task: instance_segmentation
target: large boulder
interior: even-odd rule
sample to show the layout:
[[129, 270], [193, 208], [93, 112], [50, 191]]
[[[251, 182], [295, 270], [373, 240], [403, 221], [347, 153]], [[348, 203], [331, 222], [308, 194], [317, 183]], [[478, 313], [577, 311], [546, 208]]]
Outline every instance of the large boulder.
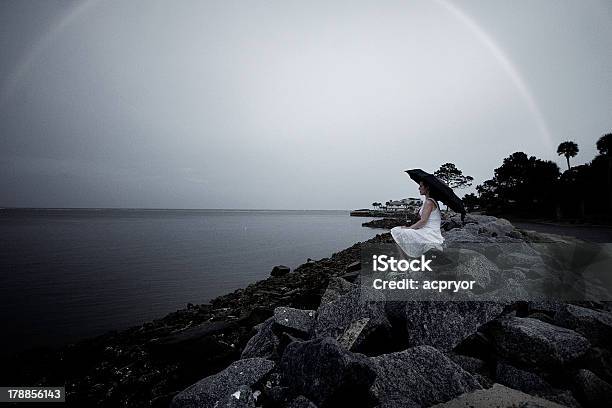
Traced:
[[[328, 303], [321, 305], [318, 310], [314, 327], [314, 338], [332, 337], [339, 340], [342, 336], [353, 338], [349, 345], [353, 351], [364, 351], [370, 348], [375, 348], [390, 336], [391, 325], [385, 313], [385, 296], [374, 289], [368, 296], [380, 300], [374, 301], [362, 298], [360, 286], [356, 286], [347, 293]], [[354, 333], [355, 329], [360, 327], [359, 333]], [[344, 335], [348, 331], [352, 331], [351, 335]], [[366, 323], [362, 326], [363, 319], [367, 319]]]
[[590, 347], [589, 341], [584, 337], [575, 331], [549, 324], [537, 319], [512, 317], [498, 320], [488, 328], [497, 352], [511, 361], [517, 362], [526, 366], [536, 366], [553, 368], [570, 364], [583, 357]]
[[612, 384], [612, 353], [607, 349], [599, 347], [592, 347], [589, 351], [586, 358], [586, 364], [584, 368], [586, 368], [595, 373], [602, 378], [607, 382]]
[[285, 275], [289, 273], [290, 272], [290, 268], [284, 265], [276, 265], [278, 266], [274, 266], [270, 274], [273, 277], [277, 277]]
[[332, 277], [329, 281], [326, 289], [321, 299], [321, 305], [327, 304], [332, 302], [344, 295], [355, 289], [356, 285], [351, 283], [344, 279], [339, 277]]
[[351, 406], [365, 406], [369, 398], [368, 388], [372, 385], [376, 374], [373, 365], [367, 357], [361, 354], [349, 352], [334, 339], [329, 337], [306, 341], [298, 341], [291, 343], [287, 346], [281, 359], [280, 368], [284, 381], [296, 395], [303, 395], [320, 407]]
[[245, 385], [241, 385], [224, 397], [217, 402], [214, 406], [216, 408], [255, 408], [256, 400], [250, 387]]
[[486, 235], [480, 234], [474, 231], [464, 228], [456, 228], [449, 231], [442, 232], [443, 237], [445, 238], [443, 245], [444, 248], [457, 246], [462, 243], [487, 243], [494, 242], [494, 239]]
[[[535, 254], [531, 254], [527, 253], [520, 251], [522, 252], [505, 252], [501, 254], [497, 257], [495, 262], [499, 266], [503, 268], [512, 268], [516, 267], [533, 268], [537, 270], [540, 270], [546, 267], [541, 257]], [[509, 249], [513, 249], [511, 243]]]
[[589, 339], [594, 344], [610, 347], [612, 343], [612, 313], [605, 311], [599, 311], [569, 304], [562, 307], [555, 316], [555, 322], [561, 326], [577, 331]]
[[508, 364], [501, 362], [497, 364], [495, 376], [496, 382], [514, 389], [530, 394], [550, 394], [554, 392], [553, 387], [538, 375], [534, 373], [519, 369]]
[[441, 352], [430, 346], [418, 346], [403, 351], [385, 354], [371, 358], [375, 365], [377, 376], [371, 390], [383, 407], [421, 407], [447, 401], [461, 394], [482, 388], [477, 380]]
[[421, 301], [417, 302], [406, 302], [404, 310], [404, 318], [406, 326], [409, 346], [429, 345], [445, 351], [452, 349], [462, 341], [476, 331], [482, 325], [498, 317], [503, 311], [507, 304], [503, 303], [480, 301], [447, 301], [443, 302], [431, 301]]
[[498, 218], [490, 216], [481, 216], [474, 216], [474, 217], [478, 223], [479, 231], [481, 233], [485, 233], [493, 237], [498, 237], [506, 236], [513, 232], [515, 228], [508, 220], [502, 218]]
[[563, 408], [565, 406], [509, 388], [499, 384], [494, 384], [490, 389], [478, 390], [464, 394], [452, 400], [445, 403], [434, 405], [430, 408], [485, 408], [489, 407], [504, 408]]
[[282, 337], [284, 333], [302, 338], [307, 338], [310, 334], [313, 328], [315, 317], [315, 310], [304, 310], [287, 307], [278, 307], [274, 309], [274, 315], [258, 326], [257, 333], [247, 342], [240, 358], [247, 358], [258, 357], [276, 360], [279, 358], [282, 351]]
[[273, 319], [275, 324], [273, 328], [301, 337], [305, 337], [309, 335], [313, 327], [315, 319], [315, 310], [305, 310], [286, 307], [276, 307], [274, 311]]
[[236, 361], [222, 371], [214, 375], [206, 377], [177, 394], [172, 400], [171, 404], [171, 408], [201, 408], [214, 407], [218, 401], [224, 399], [234, 393], [243, 385], [249, 387], [260, 380], [274, 368], [275, 362], [260, 358], [250, 358]]
[[453, 252], [453, 257], [456, 261], [455, 274], [458, 279], [474, 280], [479, 287], [483, 289], [486, 289], [500, 272], [499, 268], [484, 255], [470, 249], [459, 249]]
[[305, 397], [301, 395], [292, 400], [287, 406], [286, 408], [317, 408], [317, 407], [313, 402], [309, 400]]
[[612, 386], [600, 378], [591, 371], [582, 369], [578, 371], [575, 377], [575, 384], [579, 398], [587, 406], [585, 407], [594, 408], [609, 406], [612, 402]]
[[280, 343], [280, 341], [275, 333], [273, 332], [272, 327], [274, 323], [274, 318], [271, 317], [260, 325], [256, 334], [252, 337], [249, 340], [245, 346], [241, 354], [242, 359], [258, 357], [269, 359], [276, 359], [279, 357], [277, 353]]

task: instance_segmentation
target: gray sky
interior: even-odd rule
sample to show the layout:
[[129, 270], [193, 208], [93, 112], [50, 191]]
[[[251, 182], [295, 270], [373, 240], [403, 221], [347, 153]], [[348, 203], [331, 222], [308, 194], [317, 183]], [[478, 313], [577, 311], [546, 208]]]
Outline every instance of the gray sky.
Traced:
[[344, 209], [359, 208], [381, 201], [419, 195], [417, 187], [402, 170], [419, 167], [432, 172], [445, 162], [452, 162], [479, 183], [491, 177], [504, 158], [516, 150], [557, 162], [563, 170], [566, 160], [556, 155], [557, 144], [568, 139], [578, 142], [581, 151], [572, 163], [587, 163], [595, 154], [595, 142], [602, 134], [612, 131], [612, 3], [606, 0], [574, 1], [289, 1], [101, 1], [3, 0], [0, 7], [0, 206], [78, 207]]

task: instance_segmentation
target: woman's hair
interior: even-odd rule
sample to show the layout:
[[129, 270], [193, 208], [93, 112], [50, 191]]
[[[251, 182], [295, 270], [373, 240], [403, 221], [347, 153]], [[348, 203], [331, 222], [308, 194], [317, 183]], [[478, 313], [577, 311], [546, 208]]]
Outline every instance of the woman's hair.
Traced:
[[420, 183], [422, 183], [425, 188], [426, 188], [429, 193], [430, 191], [430, 187], [428, 183], [424, 180], [421, 180]]
[[431, 196], [431, 188], [429, 184], [424, 180], [421, 180], [421, 183], [423, 183], [423, 185], [427, 190], [428, 194], [430, 194], [430, 198], [432, 198], [436, 203], [437, 208], [440, 209], [440, 206], [438, 201], [436, 197]]

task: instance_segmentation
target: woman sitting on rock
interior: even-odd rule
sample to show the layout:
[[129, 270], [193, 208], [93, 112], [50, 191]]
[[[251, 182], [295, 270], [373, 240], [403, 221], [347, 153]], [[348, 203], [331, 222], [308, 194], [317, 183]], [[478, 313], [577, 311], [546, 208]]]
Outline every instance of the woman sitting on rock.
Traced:
[[426, 196], [419, 211], [420, 220], [408, 227], [404, 226], [398, 226], [391, 229], [391, 234], [394, 240], [404, 253], [410, 257], [418, 257], [428, 250], [433, 249], [442, 250], [442, 244], [444, 240], [442, 236], [440, 227], [441, 221], [441, 214], [438, 202], [430, 197], [430, 187], [423, 180], [419, 184], [419, 194]]

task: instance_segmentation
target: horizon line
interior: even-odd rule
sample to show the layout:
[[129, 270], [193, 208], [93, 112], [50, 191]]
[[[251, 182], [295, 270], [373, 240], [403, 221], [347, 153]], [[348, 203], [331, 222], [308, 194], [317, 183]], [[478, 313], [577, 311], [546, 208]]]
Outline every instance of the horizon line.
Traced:
[[0, 206], [0, 210], [137, 210], [160, 211], [174, 210], [187, 211], [354, 211], [350, 209], [285, 209], [257, 208], [173, 208], [151, 207], [147, 208], [143, 207], [21, 207], [7, 206], [9, 207]]

